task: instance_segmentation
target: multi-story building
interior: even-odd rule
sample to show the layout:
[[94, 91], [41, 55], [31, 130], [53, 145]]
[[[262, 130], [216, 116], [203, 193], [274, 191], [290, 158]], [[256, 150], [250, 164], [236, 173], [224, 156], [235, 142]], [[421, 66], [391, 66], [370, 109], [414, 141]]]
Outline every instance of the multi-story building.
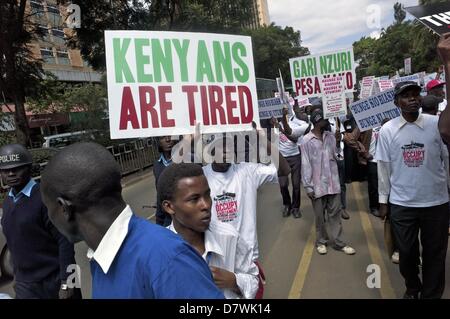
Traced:
[[267, 0], [252, 0], [251, 2], [250, 13], [251, 17], [249, 22], [244, 24], [244, 26], [254, 29], [270, 24], [270, 18], [269, 16]]
[[44, 70], [51, 72], [61, 81], [70, 82], [100, 82], [101, 74], [92, 70], [87, 63], [82, 58], [79, 50], [68, 48], [64, 39], [71, 34], [72, 30], [65, 27], [66, 7], [62, 5], [57, 5], [56, 0], [31, 0], [27, 2], [27, 11], [31, 13], [35, 22], [44, 34], [43, 38], [30, 44], [31, 49], [36, 58], [42, 58], [44, 62], [43, 66]]
[[[66, 37], [71, 35], [72, 30], [65, 27], [65, 19], [67, 15], [65, 6], [57, 4], [56, 0], [31, 0], [27, 2], [26, 13], [30, 15], [32, 21], [41, 31], [44, 37], [27, 44], [35, 58], [43, 60], [43, 70], [53, 73], [59, 81], [76, 84], [89, 82], [92, 83], [99, 83], [101, 79], [101, 74], [93, 70], [82, 58], [79, 50], [68, 48], [65, 41]], [[34, 146], [41, 144], [41, 136], [50, 135], [68, 131], [72, 116], [75, 117], [79, 114], [59, 114], [57, 113], [35, 114], [26, 109], [26, 114], [30, 130], [31, 144]], [[3, 105], [0, 110], [4, 115], [0, 120], [0, 131], [5, 132], [10, 132], [15, 130], [14, 122], [12, 119], [15, 108], [13, 104]]]

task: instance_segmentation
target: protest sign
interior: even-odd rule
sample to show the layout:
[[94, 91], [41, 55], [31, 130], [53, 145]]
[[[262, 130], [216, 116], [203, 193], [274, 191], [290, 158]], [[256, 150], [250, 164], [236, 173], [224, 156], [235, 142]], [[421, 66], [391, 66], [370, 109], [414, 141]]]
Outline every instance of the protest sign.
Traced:
[[394, 88], [370, 97], [366, 99], [355, 102], [350, 105], [350, 109], [361, 132], [381, 126], [382, 121], [386, 118], [391, 119], [400, 116], [400, 112], [398, 108], [394, 103]]
[[324, 116], [326, 119], [334, 117], [339, 117], [347, 114], [346, 107], [346, 101], [345, 90], [342, 76], [337, 76], [323, 79], [322, 78], [323, 99], [323, 108]]
[[361, 89], [360, 98], [363, 99], [367, 98], [372, 94], [372, 90], [374, 82], [375, 77], [373, 76], [367, 76], [362, 79], [361, 85]]
[[408, 81], [413, 81], [420, 85], [420, 78], [419, 74], [415, 73], [417, 74], [395, 78], [392, 78], [392, 81], [394, 86], [399, 83], [401, 82]]
[[252, 121], [259, 122], [258, 106], [251, 41], [251, 37], [199, 33], [138, 31], [105, 31], [105, 40], [111, 138], [127, 138], [187, 134], [194, 133], [196, 123], [201, 123], [202, 133], [230, 132], [251, 130]]
[[411, 58], [406, 58], [404, 61], [404, 66], [405, 74], [410, 75], [412, 71], [411, 70], [412, 66], [411, 68]]
[[303, 98], [298, 98], [297, 101], [299, 107], [302, 107], [306, 105], [311, 104], [308, 98], [302, 99]]
[[273, 117], [278, 118], [282, 117], [282, 110], [285, 105], [284, 101], [279, 97], [274, 97], [276, 98], [264, 99], [262, 100], [258, 100], [259, 112], [259, 118], [262, 119], [269, 119]]
[[373, 86], [371, 91], [371, 95], [370, 96], [376, 95], [377, 94], [381, 92], [380, 90], [379, 83], [379, 78], [375, 78], [373, 82]]
[[344, 80], [345, 92], [352, 92], [356, 81], [354, 57], [353, 52], [353, 48], [315, 55], [289, 59], [293, 87], [295, 95], [303, 98], [312, 97], [319, 97], [323, 95], [321, 85], [322, 78], [327, 78], [335, 76], [342, 76]]
[[415, 17], [422, 23], [436, 33], [440, 35], [449, 32], [450, 24], [450, 2], [445, 2], [437, 3], [424, 6], [420, 6], [408, 7], [404, 9]]
[[380, 80], [382, 79], [378, 80], [379, 90], [381, 92], [383, 92], [392, 88], [394, 88], [394, 86], [392, 80], [386, 79], [388, 80]]

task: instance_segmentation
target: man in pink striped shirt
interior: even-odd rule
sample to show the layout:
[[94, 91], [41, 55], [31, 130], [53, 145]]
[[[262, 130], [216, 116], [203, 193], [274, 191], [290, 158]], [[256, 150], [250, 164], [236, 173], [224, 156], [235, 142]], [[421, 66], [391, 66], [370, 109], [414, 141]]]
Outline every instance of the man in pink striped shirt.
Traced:
[[[340, 184], [337, 164], [336, 161], [336, 149], [337, 143], [334, 134], [326, 130], [329, 125], [328, 120], [324, 119], [323, 113], [321, 109], [315, 109], [311, 115], [311, 121], [314, 127], [304, 138], [301, 147], [302, 161], [301, 172], [303, 185], [308, 196], [312, 201], [313, 208], [315, 213], [316, 233], [316, 248], [319, 254], [326, 254], [329, 234], [334, 241], [332, 247], [349, 255], [355, 254], [355, 249], [347, 245], [342, 239], [342, 226], [340, 212], [341, 207], [340, 196]], [[325, 218], [329, 225], [330, 232], [328, 235], [325, 226]]]

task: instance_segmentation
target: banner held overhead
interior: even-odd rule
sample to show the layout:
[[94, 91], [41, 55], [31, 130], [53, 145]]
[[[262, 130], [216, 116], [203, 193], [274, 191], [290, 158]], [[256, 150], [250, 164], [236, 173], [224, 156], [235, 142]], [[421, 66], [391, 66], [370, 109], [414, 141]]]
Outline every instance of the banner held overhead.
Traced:
[[127, 138], [189, 134], [194, 133], [196, 123], [201, 123], [202, 133], [214, 133], [252, 130], [251, 121], [259, 122], [257, 94], [252, 51], [251, 38], [246, 36], [223, 35], [200, 33], [137, 31], [105, 31], [105, 36], [108, 94], [111, 138]]
[[355, 65], [353, 52], [353, 48], [349, 48], [343, 50], [308, 56], [293, 58], [289, 60], [293, 87], [296, 94], [302, 98], [313, 97], [319, 97], [323, 96], [321, 85], [322, 79], [334, 76], [343, 76], [345, 92], [353, 92], [354, 86], [356, 84]]
[[437, 3], [423, 6], [408, 7], [404, 9], [418, 19], [422, 23], [436, 33], [442, 35], [450, 31], [450, 2], [446, 1], [446, 2]]

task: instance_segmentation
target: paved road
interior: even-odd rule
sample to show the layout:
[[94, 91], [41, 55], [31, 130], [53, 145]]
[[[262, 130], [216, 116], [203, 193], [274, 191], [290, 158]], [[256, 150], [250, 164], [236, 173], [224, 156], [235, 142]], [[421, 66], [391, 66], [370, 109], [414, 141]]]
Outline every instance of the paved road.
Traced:
[[[281, 198], [277, 185], [266, 185], [259, 191], [258, 208], [258, 231], [261, 259], [267, 278], [265, 298], [285, 299], [314, 298], [363, 299], [400, 298], [404, 292], [403, 283], [397, 266], [391, 262], [384, 250], [383, 225], [380, 220], [367, 213], [368, 200], [365, 183], [348, 184], [348, 211], [351, 216], [350, 220], [344, 222], [344, 237], [357, 251], [356, 255], [348, 256], [340, 252], [329, 250], [328, 255], [318, 255], [314, 248], [314, 229], [312, 207], [306, 196], [302, 192], [302, 207], [303, 215], [302, 219], [286, 218], [281, 217]], [[124, 197], [138, 215], [150, 218], [154, 214], [154, 209], [142, 208], [143, 205], [153, 205], [155, 200], [154, 176], [146, 175], [139, 182], [124, 187]], [[82, 288], [84, 297], [90, 298], [90, 277], [85, 245], [81, 243], [76, 245], [76, 258], [82, 269]], [[379, 265], [381, 288], [367, 288], [367, 278], [373, 272], [367, 273], [367, 267], [372, 264]], [[450, 298], [450, 279], [447, 279], [444, 298]], [[0, 291], [12, 294], [12, 284], [0, 287]], [[450, 265], [450, 252], [446, 263]]]

